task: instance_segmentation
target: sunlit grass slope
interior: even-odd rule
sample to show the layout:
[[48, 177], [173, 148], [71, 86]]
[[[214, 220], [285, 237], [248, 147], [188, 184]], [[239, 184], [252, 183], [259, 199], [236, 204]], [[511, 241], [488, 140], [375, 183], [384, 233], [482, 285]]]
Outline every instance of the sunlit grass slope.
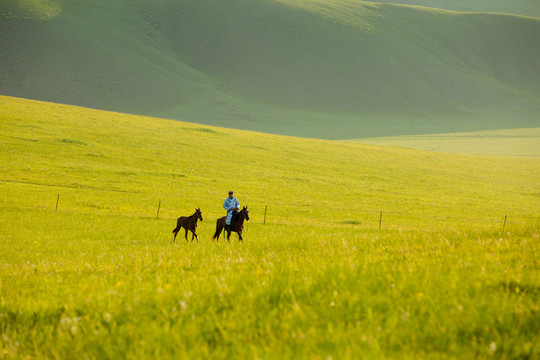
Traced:
[[[357, 220], [358, 211], [396, 210], [424, 214], [463, 215], [463, 204], [470, 204], [466, 211], [470, 215], [504, 215], [507, 211], [526, 215], [535, 215], [538, 160], [462, 157], [418, 151], [354, 144], [281, 137], [180, 123], [97, 111], [60, 105], [51, 105], [2, 96], [3, 153], [4, 181], [63, 187], [70, 194], [76, 194], [81, 189], [96, 189], [98, 198], [107, 193], [113, 207], [134, 196], [134, 204], [139, 204], [139, 197], [150, 196], [148, 206], [154, 208], [158, 201], [166, 199], [174, 211], [188, 201], [187, 207], [201, 206], [221, 213], [219, 201], [230, 187], [249, 197], [242, 202], [269, 206], [274, 216], [287, 217], [294, 213], [298, 222], [325, 217], [328, 221]], [[299, 208], [310, 216], [297, 218]], [[49, 208], [49, 199], [43, 199], [43, 206]], [[14, 201], [28, 201], [15, 195]], [[80, 199], [74, 199], [78, 209]]]
[[506, 14], [511, 14], [534, 17], [540, 18], [540, 6], [536, 0], [456, 0], [449, 1], [445, 0], [371, 0], [371, 2], [413, 5], [443, 9], [456, 11], [475, 12], [492, 12]]
[[348, 0], [279, 0], [135, 1], [62, 1], [48, 2], [11, 0], [0, 5], [0, 48], [0, 94], [10, 95], [126, 112], [172, 118], [201, 123], [307, 137], [342, 138], [465, 131], [538, 126], [538, 109], [540, 101], [539, 52], [540, 18], [482, 13], [462, 13], [401, 5], [379, 4]]
[[[539, 160], [450, 155], [358, 144], [275, 136], [5, 97], [0, 97], [0, 351], [2, 358], [320, 358], [538, 358], [538, 257]], [[223, 214], [222, 203], [228, 190], [234, 189], [242, 205], [249, 205], [251, 219], [244, 234], [245, 242], [210, 242], [216, 219]], [[192, 214], [197, 206], [202, 208], [204, 220], [198, 224], [199, 243], [171, 242], [176, 216]]]
[[540, 158], [540, 128], [527, 128], [525, 129], [518, 129], [457, 133], [416, 135], [372, 138], [368, 138], [353, 140], [363, 143], [390, 146], [404, 147], [424, 150], [463, 154], [498, 156], [529, 157], [533, 157]]

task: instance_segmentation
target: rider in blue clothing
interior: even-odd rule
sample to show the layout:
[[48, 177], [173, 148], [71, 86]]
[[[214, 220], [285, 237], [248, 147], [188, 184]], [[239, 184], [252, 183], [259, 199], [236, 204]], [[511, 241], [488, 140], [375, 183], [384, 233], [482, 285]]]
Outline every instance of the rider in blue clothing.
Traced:
[[240, 205], [238, 200], [234, 196], [233, 191], [229, 191], [229, 196], [225, 200], [223, 204], [223, 208], [227, 211], [226, 226], [230, 226], [233, 215], [235, 215], [239, 209]]

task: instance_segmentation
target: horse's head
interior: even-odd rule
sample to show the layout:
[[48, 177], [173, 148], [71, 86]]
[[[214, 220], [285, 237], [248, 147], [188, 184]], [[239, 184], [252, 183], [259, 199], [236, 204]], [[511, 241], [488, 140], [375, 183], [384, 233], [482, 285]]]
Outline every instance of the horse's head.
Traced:
[[201, 221], [203, 221], [202, 214], [201, 210], [200, 209], [199, 207], [197, 210], [196, 208], [196, 214], [197, 218]]
[[247, 206], [245, 206], [245, 208], [244, 206], [240, 212], [241, 213], [242, 213], [245, 219], [249, 221], [249, 212], [247, 208]]

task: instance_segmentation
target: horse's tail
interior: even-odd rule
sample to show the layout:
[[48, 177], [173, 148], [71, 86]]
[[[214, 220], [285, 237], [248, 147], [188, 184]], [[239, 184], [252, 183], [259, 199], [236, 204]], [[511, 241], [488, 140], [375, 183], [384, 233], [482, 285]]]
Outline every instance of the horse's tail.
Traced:
[[221, 232], [219, 228], [219, 223], [220, 219], [218, 219], [216, 223], [216, 230], [213, 236], [212, 235], [212, 240], [220, 239], [219, 238], [219, 236]]

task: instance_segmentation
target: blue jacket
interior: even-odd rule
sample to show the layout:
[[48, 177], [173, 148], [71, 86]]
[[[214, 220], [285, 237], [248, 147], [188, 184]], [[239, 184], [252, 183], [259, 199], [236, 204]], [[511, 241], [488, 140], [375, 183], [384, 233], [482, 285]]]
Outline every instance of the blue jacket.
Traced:
[[240, 206], [239, 202], [236, 197], [231, 198], [227, 197], [224, 202], [223, 204], [223, 208], [229, 213], [229, 209], [239, 208]]

